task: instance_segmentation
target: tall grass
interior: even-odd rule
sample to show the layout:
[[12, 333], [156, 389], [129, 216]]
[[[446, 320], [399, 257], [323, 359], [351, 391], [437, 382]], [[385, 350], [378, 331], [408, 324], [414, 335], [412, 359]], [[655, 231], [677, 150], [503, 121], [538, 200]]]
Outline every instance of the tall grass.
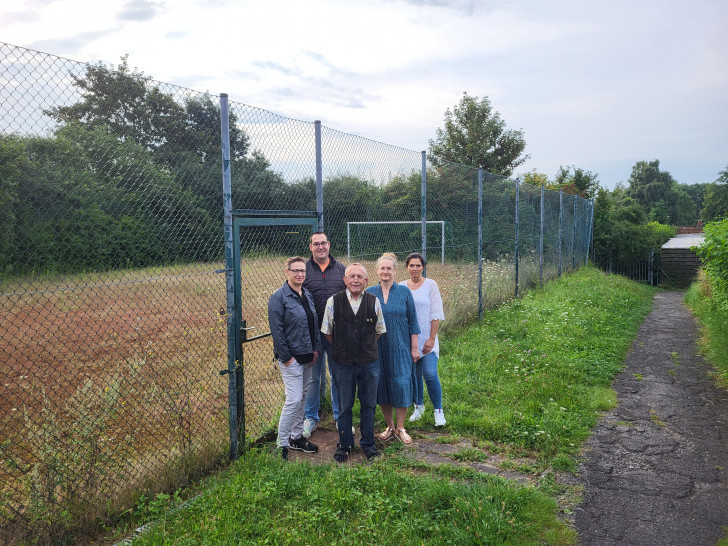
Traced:
[[449, 421], [454, 428], [484, 440], [496, 441], [531, 450], [546, 464], [558, 457], [576, 452], [596, 421], [597, 413], [614, 405], [615, 397], [610, 385], [642, 320], [650, 308], [654, 289], [617, 276], [607, 276], [592, 266], [571, 274], [487, 314], [482, 323], [454, 338], [444, 340], [441, 351], [440, 374], [444, 387], [444, 403]]
[[699, 320], [701, 333], [700, 340], [701, 351], [716, 368], [718, 376], [724, 387], [728, 387], [728, 315], [722, 306], [717, 304], [713, 299], [710, 282], [702, 270], [697, 281], [692, 284], [686, 295], [685, 300]]
[[[368, 466], [282, 462], [267, 449], [253, 452], [224, 473], [203, 484], [194, 502], [179, 510], [155, 510], [151, 531], [136, 538], [134, 544], [200, 543], [301, 544], [373, 543], [378, 544], [574, 544], [576, 534], [560, 519], [557, 499], [565, 490], [553, 480], [553, 471], [573, 468], [574, 457], [601, 412], [615, 405], [615, 395], [610, 386], [643, 319], [649, 310], [656, 289], [588, 267], [487, 313], [483, 322], [442, 341], [440, 367], [449, 437], [471, 439], [473, 447], [455, 454], [452, 465], [429, 465], [409, 457], [407, 450], [387, 454]], [[476, 461], [487, 459], [495, 451], [530, 457], [542, 477], [531, 485], [485, 475], [455, 464], [455, 460]], [[431, 414], [410, 429], [414, 436], [434, 428]]]

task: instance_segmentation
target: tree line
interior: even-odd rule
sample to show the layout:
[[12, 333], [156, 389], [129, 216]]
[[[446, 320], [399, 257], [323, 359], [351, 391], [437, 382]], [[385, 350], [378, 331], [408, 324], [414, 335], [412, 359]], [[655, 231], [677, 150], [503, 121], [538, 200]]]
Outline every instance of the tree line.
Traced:
[[[209, 95], [167, 92], [145, 75], [129, 68], [127, 56], [117, 66], [87, 65], [83, 74], [69, 76], [81, 96], [74, 104], [51, 107], [43, 112], [57, 123], [48, 136], [0, 134], [0, 275], [10, 276], [32, 272], [72, 272], [220, 260], [223, 256], [221, 161], [219, 107]], [[420, 173], [398, 175], [382, 185], [342, 173], [323, 182], [327, 229], [339, 242], [346, 239], [346, 221], [420, 220]], [[229, 112], [233, 207], [252, 209], [315, 210], [315, 182], [311, 178], [288, 182], [274, 170], [262, 152], [251, 148], [250, 139], [233, 111]], [[448, 221], [454, 238], [449, 247], [452, 259], [473, 258], [477, 239], [477, 171], [443, 161], [432, 166], [428, 173], [428, 206], [433, 215]], [[491, 249], [492, 256], [512, 250], [512, 183], [496, 176], [487, 187], [485, 201], [493, 208], [485, 226], [500, 243]], [[497, 122], [492, 129], [508, 143], [509, 134]], [[396, 240], [402, 228], [392, 227], [386, 235], [388, 241]], [[277, 251], [299, 253], [301, 248], [287, 249], [282, 242]]]

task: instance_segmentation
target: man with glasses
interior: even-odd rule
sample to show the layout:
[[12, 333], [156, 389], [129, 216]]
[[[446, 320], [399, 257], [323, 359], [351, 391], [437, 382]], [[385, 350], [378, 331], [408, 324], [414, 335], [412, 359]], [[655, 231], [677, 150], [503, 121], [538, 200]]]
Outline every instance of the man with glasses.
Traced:
[[368, 281], [366, 268], [361, 264], [355, 262], [346, 268], [344, 280], [346, 289], [329, 298], [326, 304], [321, 329], [331, 347], [333, 359], [329, 360], [340, 403], [339, 426], [339, 441], [333, 458], [338, 462], [346, 461], [354, 444], [353, 433], [350, 429], [352, 421], [352, 410], [357, 389], [360, 403], [360, 447], [368, 459], [378, 456], [374, 436], [374, 421], [380, 373], [377, 342], [380, 336], [387, 331], [379, 299], [372, 294], [364, 291]]
[[[306, 278], [303, 285], [312, 295], [318, 317], [318, 325], [320, 329], [327, 300], [333, 295], [345, 289], [344, 276], [346, 267], [340, 262], [336, 261], [330, 253], [331, 245], [326, 234], [322, 232], [316, 232], [311, 237], [309, 247], [313, 256], [306, 262]], [[326, 392], [326, 367], [324, 363], [325, 357], [328, 361], [330, 373], [332, 366], [332, 356], [331, 347], [323, 333], [321, 339], [322, 349], [313, 367], [311, 381], [306, 396], [303, 436], [308, 438], [317, 427], [320, 419], [319, 414], [320, 403]], [[337, 426], [340, 411], [337, 390], [332, 375], [331, 388], [332, 409]]]

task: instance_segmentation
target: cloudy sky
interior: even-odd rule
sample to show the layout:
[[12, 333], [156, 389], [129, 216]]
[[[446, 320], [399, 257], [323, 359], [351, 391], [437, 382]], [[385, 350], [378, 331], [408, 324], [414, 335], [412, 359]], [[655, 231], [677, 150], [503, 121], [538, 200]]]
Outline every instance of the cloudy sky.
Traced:
[[560, 165], [574, 165], [597, 173], [602, 186], [612, 189], [620, 181], [626, 182], [636, 161], [655, 159], [681, 183], [712, 182], [728, 164], [728, 2], [720, 0], [266, 0], [5, 0], [0, 8], [0, 41], [84, 62], [118, 63], [121, 56], [129, 53], [129, 64], [155, 79], [215, 94], [227, 92], [232, 100], [303, 121], [321, 120], [324, 126], [416, 151], [424, 150], [443, 122], [445, 110], [458, 103], [463, 92], [480, 97], [487, 96], [510, 128], [524, 130], [530, 160], [517, 172], [536, 170], [552, 177]]

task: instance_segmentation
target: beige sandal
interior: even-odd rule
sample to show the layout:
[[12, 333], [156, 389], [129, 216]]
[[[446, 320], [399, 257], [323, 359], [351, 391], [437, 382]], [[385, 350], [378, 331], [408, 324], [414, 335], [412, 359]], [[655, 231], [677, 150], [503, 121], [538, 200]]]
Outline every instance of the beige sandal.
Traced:
[[383, 441], [388, 441], [392, 439], [396, 436], [396, 434], [394, 430], [388, 427], [383, 432], [379, 434], [379, 439]]
[[406, 445], [412, 444], [413, 440], [412, 439], [408, 434], [405, 429], [399, 429], [395, 431], [394, 432], [394, 433], [401, 442]]

